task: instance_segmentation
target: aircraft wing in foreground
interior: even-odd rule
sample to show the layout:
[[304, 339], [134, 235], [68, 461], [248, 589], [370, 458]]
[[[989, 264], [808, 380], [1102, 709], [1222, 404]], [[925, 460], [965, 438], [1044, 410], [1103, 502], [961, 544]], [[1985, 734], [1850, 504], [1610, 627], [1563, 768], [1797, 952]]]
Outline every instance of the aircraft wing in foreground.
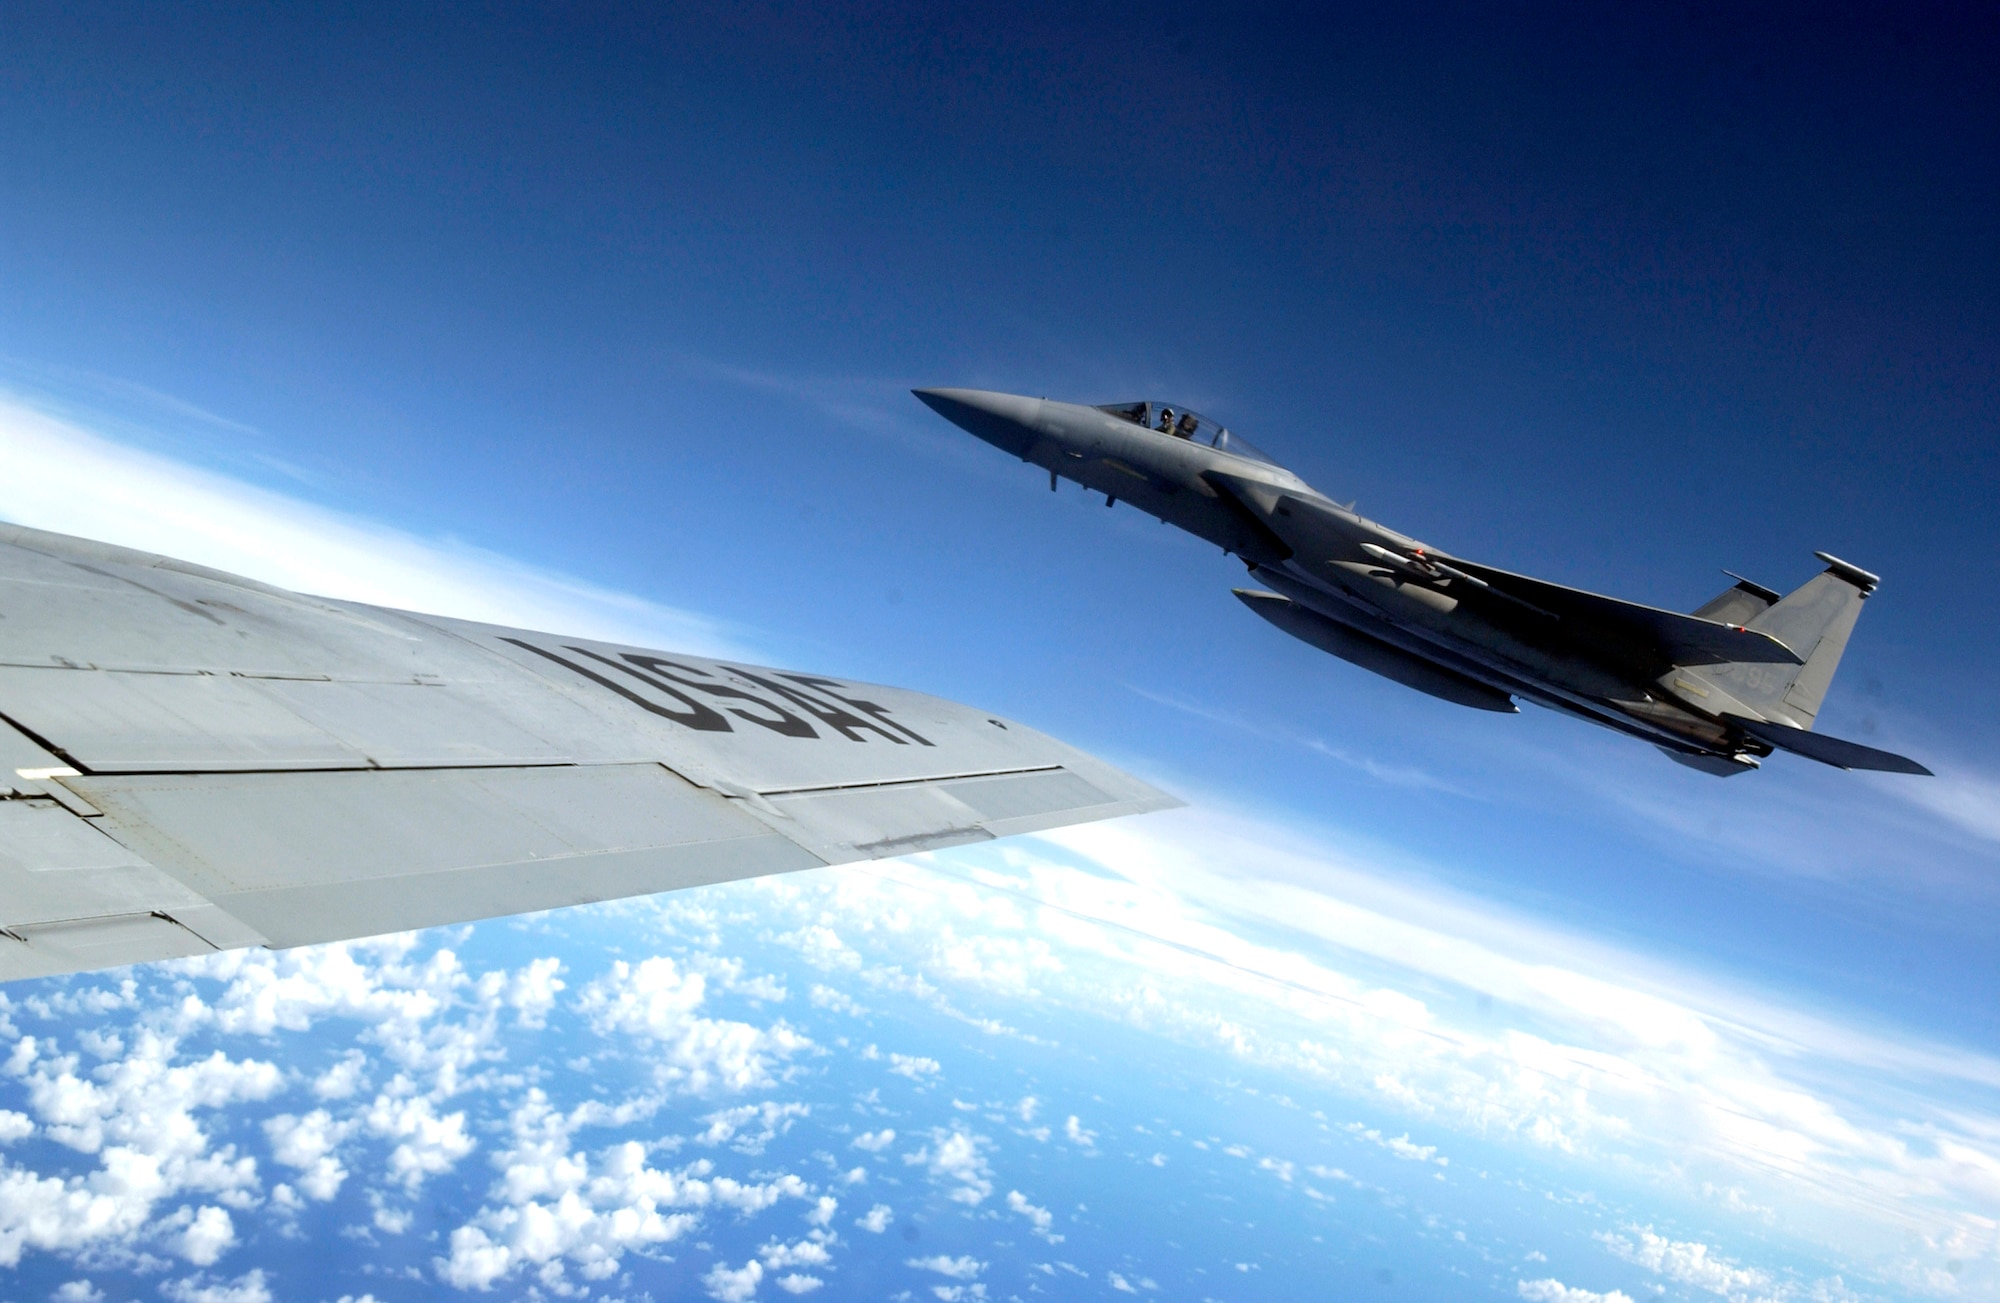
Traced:
[[285, 947], [576, 904], [949, 846], [1178, 804], [1166, 795], [1052, 738], [982, 711], [899, 689], [308, 597], [172, 559], [30, 529], [0, 525], [0, 981], [253, 946]]
[[1743, 579], [1689, 615], [1663, 610], [1500, 570], [1431, 548], [1335, 503], [1231, 431], [1185, 408], [1151, 401], [1085, 406], [978, 390], [926, 388], [915, 396], [970, 433], [1058, 476], [1133, 505], [1243, 558], [1261, 588], [1235, 590], [1245, 605], [1284, 631], [1320, 649], [1431, 695], [1474, 708], [1511, 712], [1522, 698], [1656, 744], [1674, 760], [1717, 775], [1746, 772], [1777, 749], [1843, 768], [1922, 774], [1931, 772], [1905, 757], [1811, 731], [1864, 599], [1880, 584], [1877, 576], [1820, 552], [1825, 571], [1787, 596]]

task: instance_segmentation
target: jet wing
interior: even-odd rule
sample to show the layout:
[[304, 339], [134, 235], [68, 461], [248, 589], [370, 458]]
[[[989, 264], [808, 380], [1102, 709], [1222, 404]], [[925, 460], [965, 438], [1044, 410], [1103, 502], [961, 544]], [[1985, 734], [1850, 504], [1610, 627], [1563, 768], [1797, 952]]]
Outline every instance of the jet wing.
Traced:
[[[1483, 604], [1487, 615], [1513, 626], [1532, 641], [1551, 636], [1596, 643], [1621, 660], [1657, 663], [1654, 673], [1671, 665], [1696, 665], [1729, 662], [1802, 664], [1802, 658], [1780, 641], [1764, 633], [1596, 594], [1434, 552], [1426, 555], [1470, 578], [1449, 580], [1451, 595]], [[1206, 478], [1249, 510], [1287, 545], [1298, 560], [1308, 565], [1365, 556], [1366, 545], [1409, 556], [1415, 543], [1327, 502], [1251, 478], [1210, 472]]]
[[18, 527], [0, 526], [0, 981], [262, 944], [283, 947], [616, 898], [770, 873], [897, 855], [1179, 804], [1153, 788], [1030, 728], [957, 704], [901, 689], [308, 597], [167, 558]]
[[[1544, 612], [1564, 627], [1565, 632], [1588, 638], [1596, 636], [1626, 647], [1655, 647], [1667, 663], [1683, 666], [1732, 662], [1802, 665], [1803, 659], [1778, 639], [1754, 630], [1588, 592], [1451, 557], [1437, 557], [1518, 604]], [[1524, 618], [1532, 620], [1535, 612], [1527, 611]]]

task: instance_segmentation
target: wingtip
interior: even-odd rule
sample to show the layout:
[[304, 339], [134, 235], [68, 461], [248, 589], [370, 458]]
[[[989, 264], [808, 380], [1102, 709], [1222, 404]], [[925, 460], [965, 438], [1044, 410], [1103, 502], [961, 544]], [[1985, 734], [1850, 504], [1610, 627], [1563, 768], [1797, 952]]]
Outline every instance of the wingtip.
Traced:
[[1823, 551], [1815, 551], [1814, 556], [1825, 564], [1832, 573], [1860, 589], [1864, 595], [1872, 594], [1879, 586], [1881, 581], [1879, 576]]

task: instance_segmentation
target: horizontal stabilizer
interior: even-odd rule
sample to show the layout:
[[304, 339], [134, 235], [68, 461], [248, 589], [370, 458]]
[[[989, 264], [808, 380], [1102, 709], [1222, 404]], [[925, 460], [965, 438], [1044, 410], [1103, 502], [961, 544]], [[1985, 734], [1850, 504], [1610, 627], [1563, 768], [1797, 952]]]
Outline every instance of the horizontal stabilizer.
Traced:
[[1921, 764], [1902, 756], [1856, 743], [1768, 721], [1752, 720], [1738, 716], [1727, 716], [1729, 720], [1746, 734], [1773, 747], [1842, 769], [1879, 771], [1931, 776], [1932, 772]]

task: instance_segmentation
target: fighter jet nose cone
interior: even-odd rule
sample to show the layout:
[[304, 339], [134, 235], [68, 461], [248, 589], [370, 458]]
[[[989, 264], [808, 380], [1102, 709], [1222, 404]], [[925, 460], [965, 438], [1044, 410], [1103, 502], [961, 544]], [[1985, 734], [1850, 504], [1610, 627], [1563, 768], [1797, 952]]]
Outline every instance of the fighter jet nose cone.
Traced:
[[938, 388], [920, 388], [911, 390], [913, 395], [933, 410], [951, 420], [953, 410], [964, 405], [955, 400], [954, 395], [971, 391], [966, 391]]
[[912, 389], [913, 395], [939, 414], [973, 435], [1017, 455], [1023, 455], [1039, 436], [1040, 413], [1044, 400], [990, 391], [952, 388]]
[[911, 390], [914, 396], [938, 413], [962, 425], [968, 416], [979, 415], [995, 416], [1016, 415], [1009, 408], [1033, 401], [997, 392], [957, 388], [926, 388]]

